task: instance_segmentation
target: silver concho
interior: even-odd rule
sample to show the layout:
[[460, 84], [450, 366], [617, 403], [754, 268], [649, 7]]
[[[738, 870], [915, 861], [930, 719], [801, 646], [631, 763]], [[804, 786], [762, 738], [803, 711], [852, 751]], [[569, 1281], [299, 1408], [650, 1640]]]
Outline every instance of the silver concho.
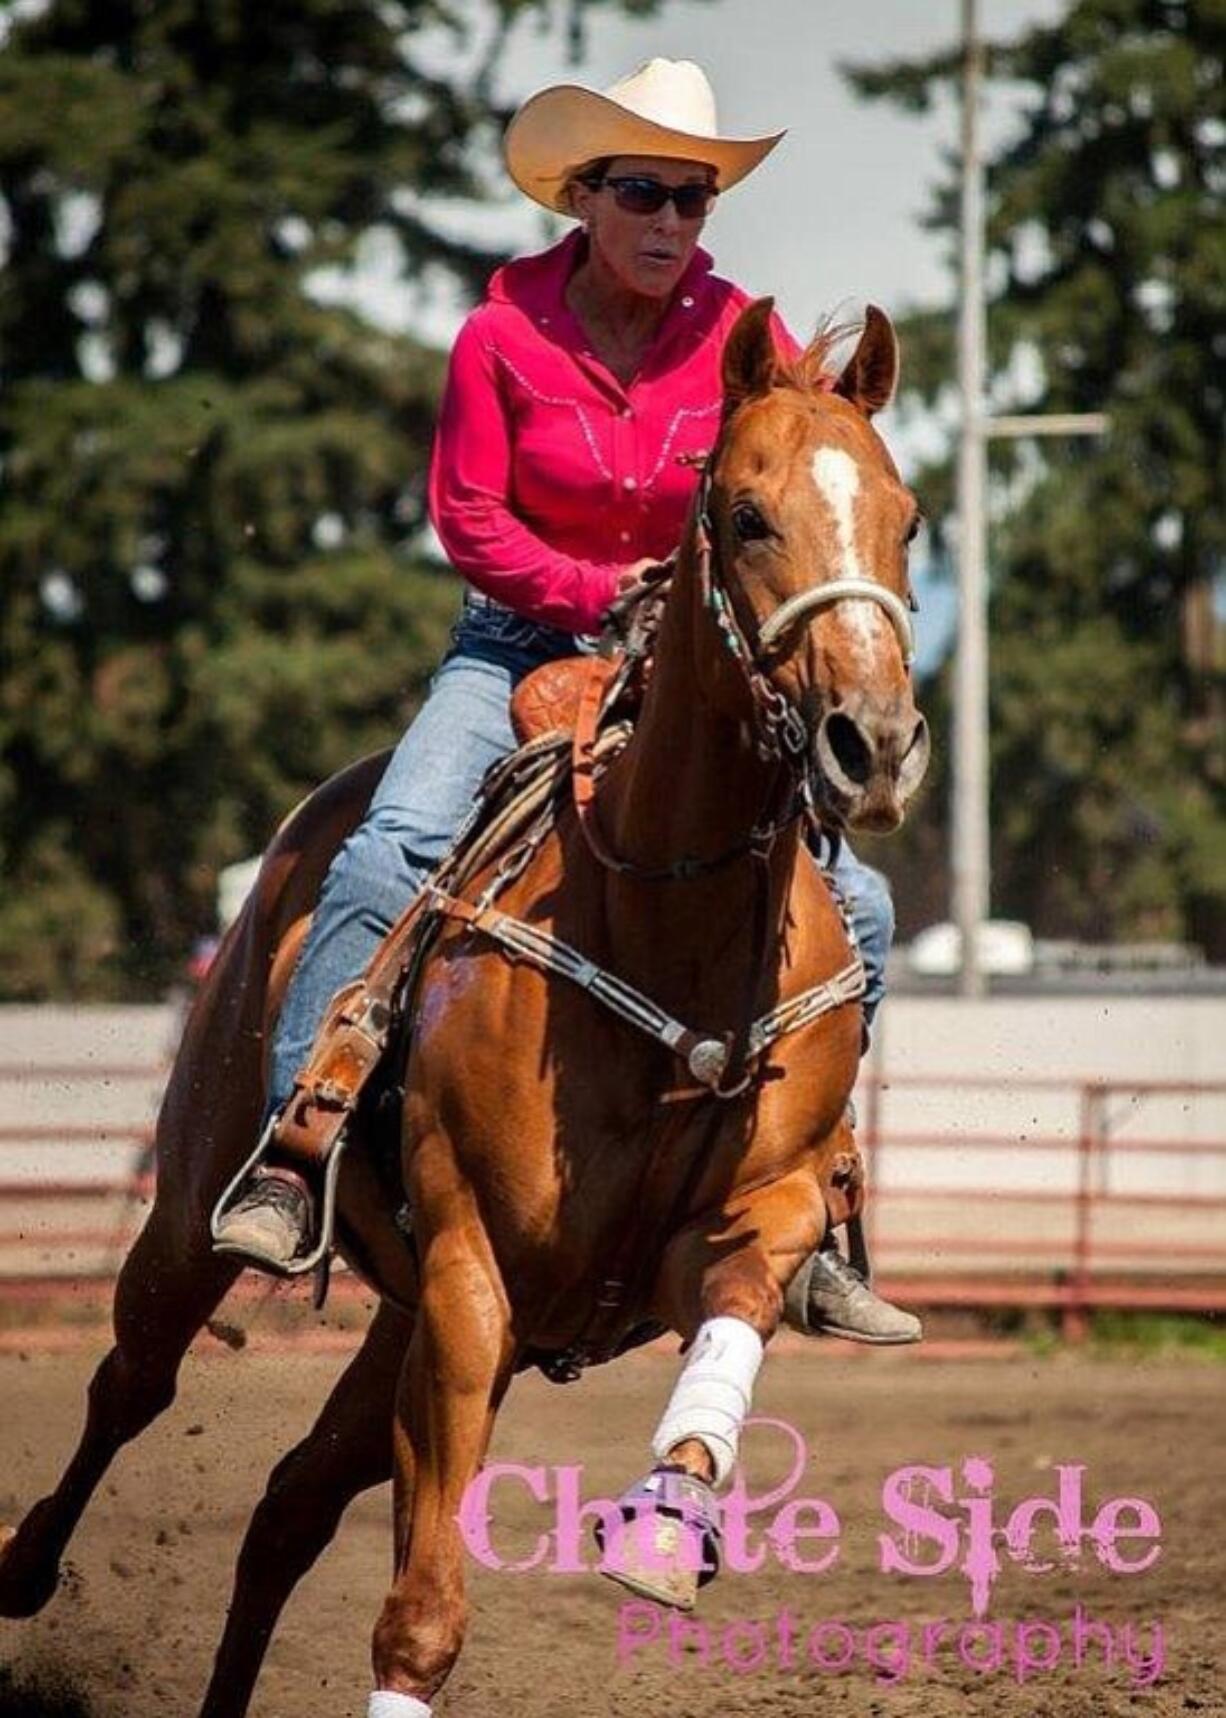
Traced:
[[727, 1048], [720, 1040], [704, 1039], [698, 1043], [690, 1053], [688, 1059], [689, 1070], [696, 1080], [713, 1087], [719, 1084], [727, 1063]]

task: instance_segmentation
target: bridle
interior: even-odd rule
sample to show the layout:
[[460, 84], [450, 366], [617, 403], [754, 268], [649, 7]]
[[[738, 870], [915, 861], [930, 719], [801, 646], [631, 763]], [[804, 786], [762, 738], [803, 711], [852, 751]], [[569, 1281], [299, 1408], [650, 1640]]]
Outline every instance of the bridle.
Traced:
[[[752, 643], [741, 625], [717, 567], [710, 503], [717, 446], [704, 455], [680, 455], [681, 462], [702, 466], [694, 507], [694, 544], [702, 603], [715, 620], [721, 639], [743, 673], [754, 706], [757, 750], [763, 761], [782, 765], [749, 837], [710, 859], [685, 858], [657, 867], [646, 867], [615, 853], [603, 837], [595, 804], [595, 744], [601, 708], [612, 706], [635, 667], [635, 651], [628, 646], [620, 672], [606, 689], [593, 679], [584, 693], [574, 737], [572, 783], [575, 808], [588, 848], [604, 868], [645, 881], [676, 882], [709, 875], [747, 854], [767, 858], [777, 836], [803, 812], [816, 829], [823, 823], [814, 803], [809, 765], [810, 733], [802, 714], [768, 676], [782, 640], [802, 619], [844, 600], [870, 600], [882, 608], [892, 624], [908, 671], [915, 655], [914, 633], [909, 608], [896, 594], [874, 580], [850, 575], [816, 584], [781, 603], [759, 628]], [[640, 587], [628, 600], [633, 606], [644, 587]]]
[[853, 575], [817, 583], [782, 602], [758, 628], [752, 643], [739, 622], [727, 589], [718, 577], [710, 503], [716, 449], [705, 459], [695, 504], [695, 543], [698, 559], [698, 573], [704, 605], [714, 616], [722, 641], [744, 673], [758, 719], [758, 748], [763, 759], [780, 759], [800, 770], [809, 748], [809, 731], [799, 711], [768, 678], [768, 669], [779, 650], [780, 642], [801, 620], [845, 600], [871, 601], [883, 609], [898, 639], [905, 668], [909, 671], [915, 655], [914, 630], [908, 605], [895, 593], [875, 580]]

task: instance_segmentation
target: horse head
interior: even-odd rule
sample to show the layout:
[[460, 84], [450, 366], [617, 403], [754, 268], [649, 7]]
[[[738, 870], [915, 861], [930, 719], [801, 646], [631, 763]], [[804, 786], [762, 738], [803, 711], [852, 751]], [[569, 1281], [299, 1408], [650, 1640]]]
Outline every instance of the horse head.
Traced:
[[832, 338], [819, 335], [797, 362], [786, 365], [778, 356], [770, 331], [771, 300], [748, 306], [729, 335], [724, 354], [725, 416], [699, 504], [699, 524], [710, 545], [710, 593], [726, 638], [740, 655], [759, 704], [775, 711], [794, 759], [808, 774], [823, 814], [839, 824], [881, 832], [895, 829], [925, 772], [930, 751], [927, 724], [915, 705], [910, 670], [912, 638], [907, 552], [921, 513], [870, 420], [892, 398], [899, 367], [897, 338], [886, 314], [870, 306], [856, 350], [837, 379], [825, 369]]

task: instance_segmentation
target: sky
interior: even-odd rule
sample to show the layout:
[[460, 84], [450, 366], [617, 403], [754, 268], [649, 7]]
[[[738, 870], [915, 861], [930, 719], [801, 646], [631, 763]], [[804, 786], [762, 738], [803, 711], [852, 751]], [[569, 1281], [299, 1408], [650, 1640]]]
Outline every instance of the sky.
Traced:
[[[755, 294], [771, 293], [794, 333], [804, 339], [828, 316], [851, 320], [870, 299], [895, 316], [914, 306], [948, 301], [952, 285], [941, 239], [919, 226], [946, 156], [957, 147], [958, 111], [952, 99], [921, 116], [858, 101], [838, 73], [843, 61], [875, 62], [949, 48], [961, 31], [961, 0], [665, 0], [655, 18], [633, 18], [611, 7], [587, 15], [585, 58], [576, 66], [565, 57], [564, 0], [554, 0], [551, 26], [528, 20], [517, 26], [500, 60], [495, 93], [511, 105], [550, 83], [567, 81], [603, 88], [655, 55], [699, 60], [715, 86], [722, 130], [729, 135], [756, 135], [787, 127], [789, 134], [759, 169], [718, 203], [702, 236], [720, 272]], [[397, 248], [388, 235], [371, 235], [355, 272], [316, 277], [318, 296], [354, 302], [375, 322], [448, 346], [468, 308], [443, 270], [411, 283], [399, 278]], [[460, 234], [518, 251], [540, 249], [568, 225], [528, 202], [503, 174], [490, 206], [431, 204], [432, 214]], [[949, 648], [954, 618], [953, 590], [931, 577], [920, 553], [914, 570], [923, 605], [919, 665], [925, 671]], [[1008, 37], [1065, 13], [1068, 0], [977, 0], [981, 32], [987, 37]], [[880, 424], [904, 472], [939, 433], [931, 421], [884, 416]], [[1016, 122], [1018, 92], [995, 91], [984, 108], [986, 141], [1000, 140]], [[429, 71], [454, 62], [458, 52], [451, 39], [414, 39], [413, 56]], [[457, 14], [474, 22], [474, 53], [489, 12], [482, 0], [453, 0]], [[16, 0], [14, 11], [39, 11], [46, 0]]]

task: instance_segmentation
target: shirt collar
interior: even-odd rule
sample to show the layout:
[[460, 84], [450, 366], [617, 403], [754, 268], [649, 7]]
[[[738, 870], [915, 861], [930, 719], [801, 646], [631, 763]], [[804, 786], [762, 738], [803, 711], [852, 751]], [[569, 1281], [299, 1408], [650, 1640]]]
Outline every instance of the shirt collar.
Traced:
[[[514, 305], [539, 326], [579, 327], [565, 301], [565, 286], [583, 256], [587, 240], [577, 227], [557, 244], [542, 252], [510, 261], [497, 270], [489, 283], [489, 299]], [[714, 261], [709, 253], [698, 246], [678, 284], [659, 334], [663, 339], [678, 309], [691, 311], [701, 303], [709, 290]]]

